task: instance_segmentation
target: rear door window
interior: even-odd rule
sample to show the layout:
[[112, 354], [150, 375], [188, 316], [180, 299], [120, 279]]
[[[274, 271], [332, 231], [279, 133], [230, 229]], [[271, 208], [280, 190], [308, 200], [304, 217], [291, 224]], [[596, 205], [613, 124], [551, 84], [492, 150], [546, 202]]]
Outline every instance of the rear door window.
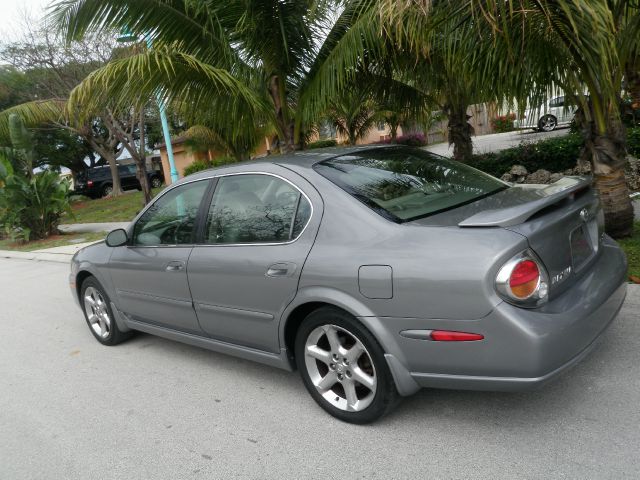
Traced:
[[305, 196], [294, 186], [278, 177], [262, 174], [244, 174], [219, 177], [208, 214], [205, 230], [205, 244], [283, 243], [296, 239], [305, 227], [311, 215], [311, 206]]

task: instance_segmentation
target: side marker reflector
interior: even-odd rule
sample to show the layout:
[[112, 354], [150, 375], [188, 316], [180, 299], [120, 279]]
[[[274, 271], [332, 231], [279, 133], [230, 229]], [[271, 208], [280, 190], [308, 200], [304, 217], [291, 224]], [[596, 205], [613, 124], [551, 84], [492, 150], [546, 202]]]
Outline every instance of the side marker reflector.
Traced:
[[451, 331], [433, 330], [430, 335], [432, 340], [437, 341], [476, 341], [483, 340], [484, 336], [480, 334], [463, 332]]

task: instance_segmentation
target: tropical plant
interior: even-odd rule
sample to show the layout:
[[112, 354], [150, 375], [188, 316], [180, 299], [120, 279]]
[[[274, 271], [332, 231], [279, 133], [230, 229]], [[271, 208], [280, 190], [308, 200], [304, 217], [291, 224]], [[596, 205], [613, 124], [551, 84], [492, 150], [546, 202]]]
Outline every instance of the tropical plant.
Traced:
[[307, 150], [308, 149], [313, 149], [322, 148], [333, 147], [337, 146], [337, 141], [334, 139], [326, 139], [324, 140], [320, 140], [312, 142], [306, 145]]
[[513, 123], [516, 117], [515, 113], [511, 113], [504, 115], [500, 115], [496, 117], [491, 120], [491, 125], [495, 132], [500, 133], [509, 132], [514, 130]]
[[357, 88], [353, 86], [344, 91], [331, 102], [327, 114], [328, 119], [336, 128], [338, 134], [346, 138], [348, 144], [355, 145], [357, 141], [365, 137], [374, 125], [384, 117], [370, 90], [366, 88]]
[[44, 171], [34, 175], [30, 178], [16, 173], [6, 175], [0, 188], [0, 223], [7, 235], [14, 239], [26, 241], [45, 238], [57, 231], [57, 227], [63, 214], [66, 213], [71, 214], [70, 206], [68, 197], [69, 185], [66, 180], [62, 180], [56, 172], [50, 171]]
[[[492, 94], [525, 100], [527, 96], [537, 105], [555, 84], [568, 92], [576, 92], [575, 101], [582, 105], [583, 117], [577, 120], [586, 142], [581, 157], [591, 162], [605, 213], [607, 232], [617, 237], [630, 235], [633, 222], [633, 211], [624, 178], [625, 154], [624, 131], [619, 110], [622, 80], [626, 75], [627, 87], [634, 97], [640, 91], [638, 71], [640, 42], [640, 4], [634, 0], [589, 1], [561, 0], [482, 0], [407, 2], [381, 0], [380, 14], [388, 28], [397, 31], [406, 43], [419, 52], [430, 52], [435, 46], [434, 40], [445, 18], [456, 23], [459, 29], [476, 30], [475, 38], [480, 39], [479, 47], [488, 46], [485, 58], [489, 60], [476, 63], [476, 67], [493, 67], [476, 69], [490, 80]], [[444, 51], [443, 58], [449, 61], [466, 61], [458, 49]], [[577, 95], [586, 90], [589, 96]]]
[[[96, 71], [75, 90], [71, 98], [73, 105], [88, 108], [109, 98], [127, 105], [136, 96], [158, 95], [176, 108], [190, 125], [203, 125], [229, 140], [232, 135], [247, 136], [258, 127], [276, 131], [280, 152], [290, 151], [303, 144], [305, 135], [326, 112], [330, 102], [361, 71], [351, 66], [362, 63], [361, 51], [366, 44], [370, 57], [367, 70], [386, 92], [403, 88], [402, 82], [391, 81], [393, 69], [384, 69], [379, 36], [371, 22], [376, 18], [373, 0], [342, 1], [338, 0], [234, 0], [198, 2], [191, 0], [141, 0], [134, 2], [123, 0], [67, 0], [54, 6], [53, 14], [68, 39], [77, 39], [90, 32], [129, 29], [136, 35], [153, 42], [153, 49], [141, 47], [136, 55], [114, 61]], [[405, 95], [405, 100], [423, 99]]]
[[191, 164], [184, 168], [183, 174], [185, 177], [194, 173], [216, 167], [230, 164], [235, 163], [238, 161], [236, 158], [227, 156], [222, 156], [209, 160], [197, 160], [191, 163]]
[[0, 147], [0, 157], [6, 159], [12, 166], [13, 170], [29, 178], [33, 175], [33, 169], [35, 161], [35, 152], [33, 139], [31, 134], [26, 128], [21, 118], [16, 114], [12, 114], [8, 116], [8, 136], [11, 146]]

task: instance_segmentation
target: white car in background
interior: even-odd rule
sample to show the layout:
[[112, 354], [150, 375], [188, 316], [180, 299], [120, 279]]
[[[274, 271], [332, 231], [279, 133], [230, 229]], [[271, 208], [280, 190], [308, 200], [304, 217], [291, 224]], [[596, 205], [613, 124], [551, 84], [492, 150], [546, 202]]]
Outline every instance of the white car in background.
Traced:
[[574, 118], [577, 107], [572, 105], [565, 105], [565, 96], [558, 96], [552, 98], [541, 106], [525, 110], [523, 118], [514, 120], [514, 128], [519, 129], [527, 129], [529, 128], [541, 131], [554, 131], [556, 127], [569, 125]]

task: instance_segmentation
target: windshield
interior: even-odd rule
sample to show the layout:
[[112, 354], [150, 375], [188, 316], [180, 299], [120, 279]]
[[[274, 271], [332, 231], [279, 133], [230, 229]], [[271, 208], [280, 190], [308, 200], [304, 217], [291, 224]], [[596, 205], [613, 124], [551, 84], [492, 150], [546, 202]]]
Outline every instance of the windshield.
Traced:
[[508, 184], [466, 165], [418, 149], [398, 148], [384, 148], [345, 155], [320, 162], [314, 165], [315, 170], [360, 201], [387, 218], [398, 223], [414, 220], [470, 203], [508, 188]]

